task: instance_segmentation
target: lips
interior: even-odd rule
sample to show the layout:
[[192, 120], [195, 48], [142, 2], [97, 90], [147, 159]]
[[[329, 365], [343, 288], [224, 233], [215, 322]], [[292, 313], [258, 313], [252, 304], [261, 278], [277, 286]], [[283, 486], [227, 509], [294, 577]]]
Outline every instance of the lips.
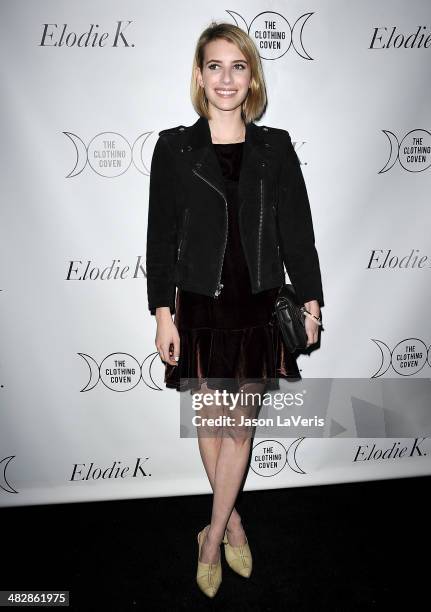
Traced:
[[237, 90], [221, 89], [215, 89], [216, 93], [221, 96], [224, 97], [231, 97], [237, 94]]

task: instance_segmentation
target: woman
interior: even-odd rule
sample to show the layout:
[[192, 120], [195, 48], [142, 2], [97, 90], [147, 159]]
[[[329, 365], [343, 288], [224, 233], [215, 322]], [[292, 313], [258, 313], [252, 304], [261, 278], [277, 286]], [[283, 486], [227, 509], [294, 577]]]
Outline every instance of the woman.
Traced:
[[165, 366], [165, 383], [169, 387], [194, 393], [214, 393], [215, 389], [246, 392], [235, 406], [206, 406], [200, 416], [229, 415], [234, 423], [227, 427], [198, 427], [199, 450], [214, 494], [210, 524], [198, 534], [199, 549], [197, 583], [206, 596], [214, 597], [221, 583], [220, 543], [224, 543], [225, 555], [229, 566], [240, 575], [249, 577], [252, 567], [252, 554], [235, 502], [249, 462], [252, 431], [239, 425], [241, 415], [255, 417], [260, 405], [254, 399], [266, 389], [279, 389], [278, 378], [301, 379], [295, 359], [285, 348], [279, 331], [271, 318], [277, 293], [285, 281], [284, 264], [297, 294], [311, 315], [306, 317], [307, 346], [316, 343], [323, 299], [319, 264], [307, 194], [299, 162], [287, 131], [254, 124], [266, 106], [266, 93], [261, 63], [256, 47], [247, 34], [235, 25], [213, 23], [201, 34], [196, 47], [192, 74], [191, 97], [199, 118], [191, 127], [181, 126], [160, 132], [152, 158], [147, 238], [147, 283], [149, 310], [157, 319], [156, 347]]

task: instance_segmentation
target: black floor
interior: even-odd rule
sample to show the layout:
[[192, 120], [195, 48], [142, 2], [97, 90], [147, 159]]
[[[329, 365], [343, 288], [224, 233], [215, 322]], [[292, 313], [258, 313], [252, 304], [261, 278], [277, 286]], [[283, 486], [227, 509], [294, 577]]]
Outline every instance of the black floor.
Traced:
[[0, 589], [66, 589], [70, 591], [71, 610], [151, 610], [296, 611], [409, 610], [430, 609], [430, 539], [431, 509], [428, 500], [431, 476], [373, 482], [293, 488], [241, 493], [237, 506], [243, 520], [253, 554], [254, 567], [251, 579], [243, 579], [232, 572], [223, 559], [223, 583], [213, 601], [200, 592], [195, 582], [197, 559], [196, 532], [209, 522], [211, 496], [196, 496], [10, 508], [2, 508], [2, 565]]

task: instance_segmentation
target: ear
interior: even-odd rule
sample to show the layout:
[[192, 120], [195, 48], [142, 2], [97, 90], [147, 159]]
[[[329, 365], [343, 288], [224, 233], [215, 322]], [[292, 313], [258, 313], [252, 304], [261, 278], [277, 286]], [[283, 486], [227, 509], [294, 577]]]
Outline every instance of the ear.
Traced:
[[196, 81], [199, 86], [203, 87], [203, 80], [200, 68], [196, 66], [195, 71], [195, 75]]

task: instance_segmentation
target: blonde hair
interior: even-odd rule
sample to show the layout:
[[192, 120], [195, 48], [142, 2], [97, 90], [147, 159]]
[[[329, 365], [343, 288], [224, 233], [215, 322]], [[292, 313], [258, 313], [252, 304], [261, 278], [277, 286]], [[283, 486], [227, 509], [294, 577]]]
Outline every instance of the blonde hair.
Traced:
[[235, 44], [243, 54], [248, 62], [251, 69], [250, 89], [248, 94], [241, 106], [241, 114], [245, 123], [250, 123], [262, 115], [267, 102], [266, 89], [262, 65], [258, 51], [252, 39], [242, 29], [235, 25], [223, 22], [217, 24], [214, 20], [201, 34], [196, 45], [193, 62], [190, 92], [193, 106], [199, 115], [210, 119], [208, 101], [203, 87], [198, 84], [195, 68], [199, 67], [203, 72], [204, 53], [206, 44], [218, 39], [224, 39]]

